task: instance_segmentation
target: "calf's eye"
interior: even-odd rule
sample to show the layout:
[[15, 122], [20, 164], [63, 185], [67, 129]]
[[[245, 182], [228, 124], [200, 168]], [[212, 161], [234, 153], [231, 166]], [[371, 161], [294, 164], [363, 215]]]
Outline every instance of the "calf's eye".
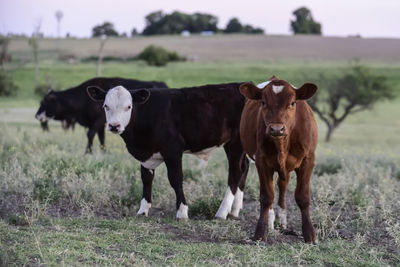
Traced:
[[290, 106], [292, 109], [295, 105], [295, 101], [294, 101], [292, 102], [291, 102]]
[[110, 108], [106, 105], [104, 105], [103, 108], [107, 111], [109, 111]]
[[125, 109], [125, 111], [129, 111], [131, 108], [130, 104], [129, 107], [128, 105]]

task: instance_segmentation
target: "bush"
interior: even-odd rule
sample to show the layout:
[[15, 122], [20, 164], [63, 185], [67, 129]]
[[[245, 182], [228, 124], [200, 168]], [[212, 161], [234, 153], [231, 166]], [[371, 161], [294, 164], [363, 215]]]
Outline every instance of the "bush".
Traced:
[[316, 167], [315, 165], [314, 173], [319, 176], [326, 174], [335, 174], [340, 170], [342, 169], [342, 164], [339, 158], [328, 158], [324, 160], [326, 161], [321, 162], [317, 162]]
[[214, 198], [206, 199], [199, 199], [194, 202], [190, 205], [189, 214], [190, 217], [197, 217], [209, 219], [213, 219], [215, 215], [218, 210], [221, 200], [218, 199], [213, 197]]
[[18, 90], [19, 89], [17, 85], [15, 85], [12, 79], [4, 70], [0, 70], [0, 96], [15, 96]]
[[49, 178], [45, 178], [47, 179], [42, 179], [34, 181], [34, 185], [33, 194], [34, 198], [39, 200], [42, 201], [47, 201], [50, 203], [54, 203], [56, 202], [62, 198], [63, 194], [61, 187], [53, 180]]
[[155, 66], [163, 66], [167, 65], [168, 62], [177, 61], [184, 61], [185, 59], [177, 54], [176, 52], [166, 50], [165, 48], [157, 46], [151, 45], [147, 47], [137, 56], [137, 59], [146, 61], [148, 65]]

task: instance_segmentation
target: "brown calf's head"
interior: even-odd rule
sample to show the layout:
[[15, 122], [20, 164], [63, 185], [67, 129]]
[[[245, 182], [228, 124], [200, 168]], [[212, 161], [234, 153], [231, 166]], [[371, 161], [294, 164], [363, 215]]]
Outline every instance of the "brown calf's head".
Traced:
[[253, 100], [257, 100], [260, 102], [262, 115], [266, 128], [266, 134], [274, 138], [280, 138], [288, 135], [293, 128], [295, 123], [296, 105], [296, 100], [306, 100], [313, 96], [317, 90], [317, 86], [311, 83], [306, 83], [299, 88], [295, 88], [289, 83], [283, 80], [279, 80], [274, 76], [264, 88], [258, 88], [252, 83], [243, 83], [240, 87], [240, 91], [245, 97]]

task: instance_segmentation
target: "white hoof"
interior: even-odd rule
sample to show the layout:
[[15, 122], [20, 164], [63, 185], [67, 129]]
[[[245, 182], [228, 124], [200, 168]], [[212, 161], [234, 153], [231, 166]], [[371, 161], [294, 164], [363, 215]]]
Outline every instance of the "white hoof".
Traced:
[[234, 217], [239, 217], [239, 213], [243, 206], [243, 200], [244, 192], [242, 191], [238, 188], [235, 194], [233, 203], [231, 212], [229, 214]]
[[225, 220], [230, 212], [231, 211], [233, 202], [235, 197], [232, 193], [230, 187], [228, 186], [223, 200], [215, 216], [216, 218]]
[[279, 224], [282, 228], [283, 229], [287, 229], [287, 211], [286, 209], [282, 209], [282, 208], [278, 206], [278, 214]]
[[179, 220], [187, 220], [189, 219], [188, 214], [188, 206], [182, 203], [181, 203], [177, 212], [176, 217]]
[[274, 230], [274, 229], [275, 213], [273, 208], [272, 208], [267, 212], [269, 212], [268, 217], [268, 229], [270, 230]]
[[143, 215], [147, 217], [150, 209], [151, 207], [151, 203], [149, 203], [144, 199], [146, 198], [143, 198], [140, 203], [140, 207], [138, 213], [137, 211], [137, 215]]

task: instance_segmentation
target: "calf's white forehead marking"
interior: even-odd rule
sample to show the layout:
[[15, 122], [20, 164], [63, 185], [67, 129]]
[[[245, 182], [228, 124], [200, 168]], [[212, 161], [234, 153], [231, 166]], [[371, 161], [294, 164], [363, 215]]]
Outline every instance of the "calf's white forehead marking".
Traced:
[[[109, 130], [109, 123], [114, 125], [119, 124], [120, 126], [119, 132], [120, 134], [124, 131], [126, 126], [128, 125], [130, 120], [132, 108], [132, 98], [130, 92], [122, 86], [118, 86], [108, 91], [104, 103], [108, 108], [105, 109], [107, 125], [107, 129]], [[126, 108], [130, 106], [130, 110]]]
[[261, 83], [256, 86], [261, 89], [262, 89], [270, 83], [270, 81], [266, 81], [266, 82]]
[[274, 85], [273, 84], [272, 89], [275, 94], [281, 93], [284, 88], [284, 85]]

